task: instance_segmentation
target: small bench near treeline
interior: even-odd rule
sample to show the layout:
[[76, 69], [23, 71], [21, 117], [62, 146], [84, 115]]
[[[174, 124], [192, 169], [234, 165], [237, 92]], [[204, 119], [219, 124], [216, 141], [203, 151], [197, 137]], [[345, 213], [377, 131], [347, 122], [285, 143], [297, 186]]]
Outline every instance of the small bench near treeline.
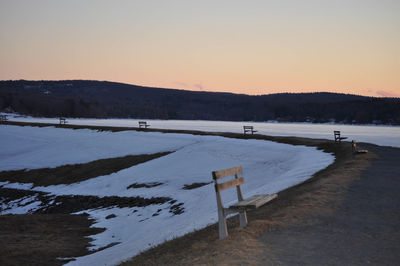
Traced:
[[[222, 239], [226, 238], [228, 235], [226, 220], [226, 216], [232, 213], [239, 213], [239, 219], [241, 228], [247, 226], [247, 216], [246, 211], [258, 208], [277, 197], [277, 194], [271, 194], [255, 195], [249, 198], [244, 199], [240, 185], [244, 183], [244, 178], [237, 176], [243, 173], [242, 166], [211, 172], [214, 180], [216, 194], [218, 210], [219, 226], [219, 238]], [[228, 189], [236, 186], [238, 202], [232, 205], [227, 208], [224, 208], [221, 195], [221, 191]], [[231, 175], [235, 178], [225, 182], [219, 183], [217, 181], [222, 178], [230, 177]]]
[[243, 126], [244, 135], [249, 134], [254, 134], [254, 132], [258, 132], [256, 130], [255, 131], [253, 126]]
[[64, 125], [68, 123], [66, 118], [64, 117], [60, 117], [60, 125]]
[[9, 119], [7, 119], [7, 115], [0, 115], [0, 122], [5, 122]]
[[149, 124], [148, 125], [146, 121], [138, 121], [139, 127], [140, 128], [144, 128], [145, 129], [151, 126]]
[[339, 131], [334, 131], [334, 137], [335, 143], [340, 143], [342, 139], [343, 140], [348, 138], [346, 137], [341, 137], [341, 132]]

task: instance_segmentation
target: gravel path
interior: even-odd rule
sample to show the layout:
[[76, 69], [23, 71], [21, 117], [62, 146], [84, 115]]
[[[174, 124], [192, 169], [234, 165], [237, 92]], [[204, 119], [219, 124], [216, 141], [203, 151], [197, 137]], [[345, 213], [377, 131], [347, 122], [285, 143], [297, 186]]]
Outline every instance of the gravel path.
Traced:
[[363, 147], [375, 153], [377, 156], [366, 170], [362, 171], [360, 179], [351, 184], [337, 210], [332, 213], [318, 213], [302, 220], [298, 223], [269, 232], [263, 234], [259, 239], [274, 251], [276, 261], [283, 265], [363, 265], [367, 264], [376, 265], [399, 265], [400, 261], [400, 149], [363, 144]]

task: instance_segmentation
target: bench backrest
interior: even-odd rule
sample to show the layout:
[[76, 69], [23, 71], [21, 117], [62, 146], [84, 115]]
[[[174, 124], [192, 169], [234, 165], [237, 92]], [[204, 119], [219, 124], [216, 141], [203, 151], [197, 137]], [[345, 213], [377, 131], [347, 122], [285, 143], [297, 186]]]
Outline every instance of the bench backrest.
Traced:
[[253, 126], [243, 126], [244, 130], [252, 130], [253, 128]]
[[[243, 173], [243, 170], [241, 166], [237, 166], [239, 167], [235, 167], [227, 169], [217, 171], [213, 171], [212, 174], [214, 180], [216, 193], [217, 195], [217, 201], [218, 207], [223, 207], [222, 199], [220, 193], [222, 191], [236, 186], [237, 190], [238, 201], [244, 200], [243, 199], [242, 191], [241, 191], [240, 185], [244, 183], [244, 179], [243, 177], [239, 177], [238, 175]], [[232, 179], [228, 181], [220, 183], [217, 182], [218, 180], [224, 178], [229, 177], [234, 175], [234, 179]]]
[[340, 142], [340, 131], [334, 131], [334, 136], [335, 142], [339, 140]]
[[215, 180], [231, 176], [241, 174], [243, 173], [242, 167], [240, 166], [236, 167], [235, 167], [227, 169], [217, 171], [213, 171], [212, 173], [214, 181]]

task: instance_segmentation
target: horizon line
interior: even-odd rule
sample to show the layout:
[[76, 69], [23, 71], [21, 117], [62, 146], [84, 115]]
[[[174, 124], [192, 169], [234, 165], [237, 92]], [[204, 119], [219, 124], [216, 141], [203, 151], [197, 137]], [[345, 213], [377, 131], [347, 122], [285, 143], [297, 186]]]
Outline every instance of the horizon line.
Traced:
[[256, 94], [238, 93], [227, 91], [204, 90], [202, 89], [197, 90], [188, 88], [183, 89], [179, 88], [143, 85], [136, 84], [119, 81], [102, 80], [90, 79], [57, 79], [59, 80], [51, 79], [26, 79], [20, 78], [22, 79], [16, 79], [0, 80], [0, 82], [16, 82], [20, 81], [33, 82], [52, 82], [75, 81], [85, 81], [102, 82], [115, 83], [146, 88], [151, 88], [172, 90], [187, 91], [195, 92], [214, 93], [232, 94], [237, 95], [258, 96], [262, 96], [282, 94], [307, 94], [322, 93], [337, 94], [357, 96], [369, 98], [383, 98], [396, 99], [400, 99], [400, 95], [398, 96], [375, 96], [358, 94], [341, 92], [327, 91], [323, 90], [319, 91], [295, 92], [291, 92], [287, 91], [273, 93], [263, 94]]

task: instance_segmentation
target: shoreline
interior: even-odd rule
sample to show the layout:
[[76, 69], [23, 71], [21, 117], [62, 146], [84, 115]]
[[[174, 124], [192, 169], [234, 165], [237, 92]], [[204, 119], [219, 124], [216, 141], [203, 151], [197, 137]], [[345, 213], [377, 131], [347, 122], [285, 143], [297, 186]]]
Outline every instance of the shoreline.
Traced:
[[[327, 122], [323, 123], [303, 122], [287, 122], [289, 121], [281, 122], [276, 120], [258, 121], [235, 121], [221, 120], [223, 121], [217, 120], [203, 120], [199, 119], [189, 120], [169, 119], [166, 120], [164, 119], [131, 118], [121, 118], [115, 117], [99, 118], [77, 117], [66, 117], [67, 120], [90, 120], [88, 119], [97, 120], [138, 120], [161, 121], [187, 121], [210, 122], [228, 122], [249, 123], [272, 124], [296, 124], [303, 125], [301, 124], [310, 125], [329, 125], [352, 126], [365, 126], [388, 127], [400, 127], [400, 124], [376, 124], [372, 123], [364, 124], [351, 124], [345, 123]], [[11, 116], [12, 115], [16, 118], [26, 118], [49, 119], [54, 119], [56, 122], [53, 124], [57, 124], [58, 117], [37, 117], [26, 115], [16, 115], [8, 113], [0, 113], [3, 114]], [[13, 122], [21, 122], [19, 121], [10, 121]], [[31, 123], [36, 123], [35, 121]]]

